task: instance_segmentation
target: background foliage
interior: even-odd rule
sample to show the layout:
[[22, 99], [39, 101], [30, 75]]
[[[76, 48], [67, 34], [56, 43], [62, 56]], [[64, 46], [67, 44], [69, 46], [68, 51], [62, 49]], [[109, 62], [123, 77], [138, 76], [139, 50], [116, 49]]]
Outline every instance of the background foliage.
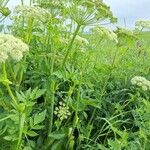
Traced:
[[[8, 26], [2, 26], [2, 32], [11, 34], [19, 38], [24, 42], [29, 45], [29, 51], [21, 61], [17, 62], [11, 59], [7, 60], [4, 68], [4, 63], [0, 64], [1, 69], [0, 82], [0, 150], [36, 150], [40, 149], [45, 150], [80, 150], [84, 149], [89, 150], [149, 150], [150, 144], [150, 119], [150, 110], [149, 91], [143, 91], [136, 86], [133, 86], [130, 81], [134, 76], [143, 76], [150, 81], [150, 69], [149, 65], [150, 61], [150, 47], [149, 42], [150, 32], [143, 32], [137, 28], [132, 31], [118, 27], [114, 32], [101, 26], [105, 23], [115, 23], [116, 19], [113, 15], [109, 7], [100, 0], [93, 1], [89, 0], [86, 1], [82, 0], [78, 1], [74, 0], [69, 1], [65, 0], [61, 1], [57, 0], [53, 1], [40, 0], [38, 1], [30, 2], [30, 6], [25, 6], [22, 0], [21, 6], [17, 6], [11, 14], [12, 24]], [[10, 11], [6, 6], [7, 1], [2, 1], [0, 6], [0, 21], [9, 15]], [[89, 25], [91, 30], [87, 33], [86, 30]], [[17, 102], [15, 104], [12, 98], [12, 94]], [[5, 70], [7, 75], [4, 81]]]

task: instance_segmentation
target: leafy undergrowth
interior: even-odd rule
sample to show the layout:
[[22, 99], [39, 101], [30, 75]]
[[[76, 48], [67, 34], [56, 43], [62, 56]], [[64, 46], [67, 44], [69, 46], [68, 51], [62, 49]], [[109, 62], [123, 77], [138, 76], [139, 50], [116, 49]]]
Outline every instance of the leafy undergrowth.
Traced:
[[2, 0], [0, 10], [0, 22], [9, 15], [12, 21], [11, 25], [1, 25], [2, 31], [0, 34], [0, 150], [83, 150], [149, 150], [150, 146], [150, 103], [149, 99], [150, 95], [150, 65], [150, 33], [141, 30], [150, 28], [149, 21], [140, 21], [136, 23], [136, 28], [132, 31], [124, 28], [118, 27], [113, 31], [98, 24], [104, 22], [115, 23], [116, 19], [107, 5], [101, 1], [83, 0], [78, 1], [74, 0], [70, 1], [65, 0], [39, 1], [35, 3], [31, 2], [31, 6], [21, 5], [16, 7], [14, 11], [10, 13], [9, 9], [6, 6], [7, 1]]

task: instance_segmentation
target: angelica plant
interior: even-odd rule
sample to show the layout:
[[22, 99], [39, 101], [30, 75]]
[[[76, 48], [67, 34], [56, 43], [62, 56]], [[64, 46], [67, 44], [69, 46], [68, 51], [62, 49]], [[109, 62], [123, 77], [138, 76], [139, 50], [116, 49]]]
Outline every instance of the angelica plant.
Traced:
[[65, 56], [63, 62], [63, 66], [64, 66], [69, 54], [72, 47], [74, 41], [79, 31], [82, 26], [87, 27], [85, 26], [93, 25], [99, 22], [101, 22], [108, 19], [111, 22], [115, 22], [116, 20], [111, 11], [109, 7], [102, 1], [90, 1], [86, 2], [82, 1], [78, 2], [72, 1], [72, 2], [68, 8], [68, 11], [70, 15], [70, 18], [77, 23], [77, 26], [71, 41], [69, 45]]
[[[12, 21], [10, 26], [6, 30], [9, 34], [0, 33], [0, 69], [1, 73], [0, 78], [0, 140], [1, 149], [5, 149], [5, 142], [9, 149], [20, 150], [37, 150], [35, 149], [47, 150], [51, 149], [55, 150], [70, 149], [68, 150], [79, 149], [140, 149], [145, 149], [149, 137], [144, 130], [144, 126], [148, 131], [148, 121], [145, 107], [144, 103], [149, 107], [148, 98], [149, 100], [149, 92], [137, 90], [137, 93], [131, 84], [131, 80], [135, 87], [139, 87], [148, 91], [149, 87], [149, 65], [149, 56], [144, 61], [137, 56], [137, 51], [135, 45], [137, 32], [124, 28], [109, 29], [103, 24], [115, 23], [116, 19], [111, 10], [102, 0], [38, 0], [30, 1], [29, 6], [24, 4], [25, 0], [21, 0], [21, 5], [16, 6], [11, 16]], [[135, 77], [135, 74], [142, 74], [148, 78]], [[148, 41], [143, 36], [143, 40]], [[138, 145], [134, 144], [138, 141]]]
[[[0, 33], [0, 52], [1, 56], [0, 59], [0, 63], [2, 66], [2, 70], [3, 76], [1, 76], [1, 80], [0, 81], [6, 88], [12, 100], [12, 103], [11, 103], [14, 108], [15, 115], [19, 115], [19, 125], [20, 131], [18, 131], [19, 133], [18, 141], [16, 149], [20, 149], [20, 146], [22, 138], [22, 129], [24, 125], [25, 115], [24, 113], [19, 113], [18, 110], [22, 106], [18, 104], [18, 99], [17, 101], [16, 97], [13, 92], [10, 86], [11, 83], [13, 82], [9, 81], [7, 72], [5, 63], [6, 64], [11, 59], [17, 62], [21, 60], [23, 57], [24, 53], [29, 51], [29, 48], [27, 44], [26, 44], [21, 40], [17, 38], [12, 35]], [[24, 110], [23, 108], [22, 111]], [[16, 136], [15, 139], [16, 141]]]
[[[29, 49], [28, 45], [27, 45], [19, 39], [14, 37], [14, 36], [7, 34], [5, 34], [1, 33], [0, 36], [0, 55], [1, 53], [0, 60], [1, 65], [2, 63], [3, 69], [3, 73], [2, 82], [7, 88], [10, 95], [15, 102], [16, 103], [15, 99], [13, 95], [9, 86], [9, 84], [12, 83], [8, 80], [7, 73], [5, 66], [6, 61], [11, 58], [16, 61], [20, 61], [22, 58], [24, 53], [29, 51]], [[6, 84], [5, 82], [6, 80]]]

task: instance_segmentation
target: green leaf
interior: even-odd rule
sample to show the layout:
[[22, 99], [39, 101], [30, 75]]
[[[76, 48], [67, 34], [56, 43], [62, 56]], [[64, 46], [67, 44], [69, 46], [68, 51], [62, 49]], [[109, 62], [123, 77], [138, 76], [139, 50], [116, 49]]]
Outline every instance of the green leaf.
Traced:
[[32, 137], [34, 137], [38, 135], [36, 132], [32, 131], [28, 131], [27, 134], [28, 135]]
[[82, 104], [83, 103], [85, 105], [94, 106], [92, 107], [100, 108], [100, 102], [98, 100], [88, 99], [82, 99], [80, 100]]
[[64, 133], [56, 132], [52, 132], [54, 133], [50, 133], [49, 136], [50, 137], [54, 139], [60, 140], [61, 139], [62, 139], [66, 137], [66, 134]]
[[26, 97], [23, 92], [18, 93], [16, 90], [16, 94], [17, 98], [20, 102], [25, 102], [26, 101]]
[[32, 150], [32, 148], [28, 146], [26, 146], [26, 148], [25, 146], [23, 150]]
[[46, 114], [46, 110], [43, 111], [43, 112], [36, 114], [35, 113], [34, 120], [34, 125], [36, 125], [44, 121]]
[[77, 102], [79, 101], [73, 101], [71, 102], [70, 100], [70, 104], [69, 104], [71, 108], [75, 111], [79, 111], [77, 112], [85, 110], [85, 106], [87, 106], [82, 103]]
[[29, 122], [30, 127], [32, 128], [34, 125], [33, 118], [30, 117]]
[[62, 79], [63, 79], [63, 75], [61, 71], [57, 71], [52, 74], [55, 75], [57, 78]]
[[30, 96], [31, 100], [37, 99], [38, 98], [44, 94], [46, 90], [44, 89], [40, 89], [36, 88], [31, 92]]
[[8, 141], [11, 141], [13, 139], [11, 135], [9, 136], [10, 135], [4, 137], [4, 139]]
[[35, 130], [39, 130], [45, 127], [42, 125], [36, 125], [31, 128]]
[[119, 141], [116, 139], [115, 141], [111, 140], [108, 140], [108, 143], [112, 150], [113, 149], [116, 150], [114, 149], [118, 150], [121, 150], [122, 148], [120, 141]]
[[[0, 122], [4, 122], [3, 121], [8, 119], [12, 117], [10, 116], [12, 115], [6, 116], [2, 114], [1, 116], [0, 114]], [[2, 116], [4, 117], [1, 117]]]
[[7, 79], [0, 79], [0, 82], [5, 85], [12, 84], [12, 82]]
[[51, 148], [51, 150], [62, 150], [63, 148], [62, 149], [63, 145], [63, 141], [59, 140], [61, 141], [55, 141]]
[[96, 146], [100, 149], [98, 150], [109, 150], [107, 148], [100, 144], [99, 144]]

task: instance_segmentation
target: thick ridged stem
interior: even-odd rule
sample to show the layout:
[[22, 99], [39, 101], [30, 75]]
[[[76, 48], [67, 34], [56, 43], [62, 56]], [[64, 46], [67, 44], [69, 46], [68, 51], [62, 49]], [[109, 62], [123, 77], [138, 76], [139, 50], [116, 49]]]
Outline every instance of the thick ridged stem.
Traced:
[[4, 84], [9, 94], [15, 105], [16, 107], [17, 105], [17, 101], [9, 85], [9, 83], [7, 83], [8, 78], [7, 75], [5, 63], [3, 63], [2, 67], [3, 65], [3, 72], [4, 80], [6, 80], [6, 84], [5, 82]]
[[75, 31], [71, 41], [69, 45], [65, 56], [62, 64], [62, 67], [64, 67], [69, 55], [71, 49], [74, 41], [80, 29], [81, 25], [77, 25], [77, 27]]

